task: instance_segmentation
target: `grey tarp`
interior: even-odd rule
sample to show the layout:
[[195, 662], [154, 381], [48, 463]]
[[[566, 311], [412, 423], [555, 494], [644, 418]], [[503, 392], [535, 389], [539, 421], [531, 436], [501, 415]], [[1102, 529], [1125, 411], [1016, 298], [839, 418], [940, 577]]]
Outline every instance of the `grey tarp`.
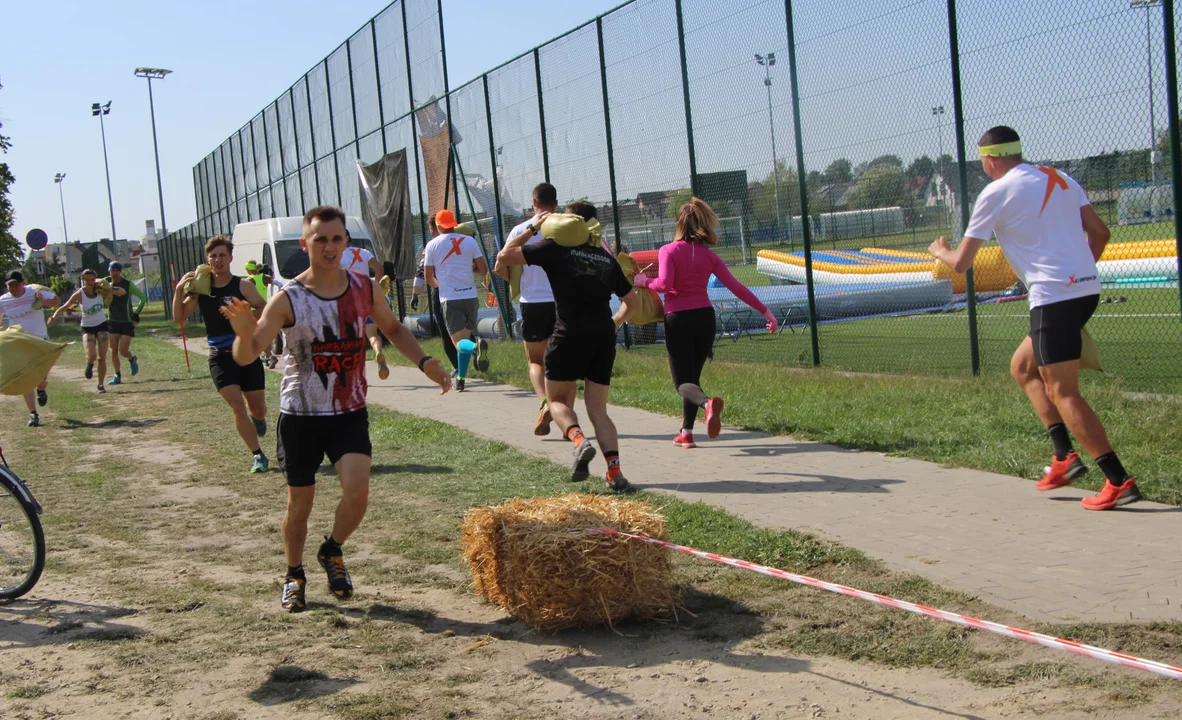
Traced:
[[411, 279], [415, 275], [413, 225], [408, 180], [407, 152], [403, 149], [386, 155], [376, 163], [366, 165], [358, 161], [357, 166], [363, 218], [371, 234], [375, 252], [379, 261], [394, 263], [394, 279]]

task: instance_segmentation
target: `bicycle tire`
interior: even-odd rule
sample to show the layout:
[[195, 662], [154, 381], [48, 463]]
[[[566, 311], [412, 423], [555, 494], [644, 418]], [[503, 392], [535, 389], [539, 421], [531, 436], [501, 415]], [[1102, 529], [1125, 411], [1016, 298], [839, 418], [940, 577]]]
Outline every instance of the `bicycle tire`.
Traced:
[[0, 486], [15, 497], [24, 512], [32, 530], [34, 539], [34, 559], [32, 567], [21, 584], [8, 588], [0, 588], [0, 600], [11, 600], [19, 598], [31, 591], [39, 580], [43, 572], [46, 558], [46, 544], [43, 530], [39, 517], [39, 509], [25, 485], [11, 470], [5, 467], [0, 467]]

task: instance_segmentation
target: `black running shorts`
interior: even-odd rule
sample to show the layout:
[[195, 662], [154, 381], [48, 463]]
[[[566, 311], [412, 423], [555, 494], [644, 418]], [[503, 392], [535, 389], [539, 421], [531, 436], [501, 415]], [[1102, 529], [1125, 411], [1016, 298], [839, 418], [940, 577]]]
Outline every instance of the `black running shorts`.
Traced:
[[557, 382], [567, 382], [581, 380], [587, 380], [597, 384], [610, 385], [616, 350], [616, 334], [612, 333], [582, 333], [571, 336], [552, 336], [546, 349], [544, 360], [545, 375], [546, 379]]
[[109, 321], [109, 332], [113, 335], [121, 335], [129, 337], [135, 337], [135, 325], [130, 322]]
[[110, 326], [108, 321], [105, 321], [95, 326], [89, 327], [82, 326], [81, 329], [83, 335], [90, 335], [99, 336], [110, 333]]
[[522, 314], [522, 339], [527, 342], [542, 342], [548, 340], [553, 333], [556, 321], [556, 304], [552, 302], [530, 303], [522, 302], [520, 306]]
[[219, 391], [226, 387], [237, 386], [244, 392], [250, 392], [265, 389], [265, 372], [261, 360], [257, 359], [248, 365], [240, 366], [234, 359], [230, 350], [221, 350], [211, 349], [211, 354], [209, 358], [209, 368], [215, 387]]
[[288, 485], [294, 487], [305, 487], [315, 485], [317, 473], [326, 456], [331, 464], [335, 464], [346, 454], [360, 454], [372, 457], [372, 447], [369, 435], [367, 410], [364, 408], [341, 415], [319, 416], [303, 416], [280, 413], [277, 429], [277, 459]]
[[1030, 334], [1037, 365], [1042, 366], [1081, 359], [1082, 345], [1081, 332], [1098, 306], [1100, 295], [1090, 295], [1031, 308], [1030, 316]]

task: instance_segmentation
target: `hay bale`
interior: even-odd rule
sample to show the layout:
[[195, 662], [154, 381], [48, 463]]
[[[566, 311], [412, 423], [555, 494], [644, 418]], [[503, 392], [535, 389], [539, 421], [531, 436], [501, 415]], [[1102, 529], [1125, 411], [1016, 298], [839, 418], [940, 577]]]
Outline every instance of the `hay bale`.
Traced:
[[643, 503], [606, 496], [573, 493], [553, 498], [516, 499], [504, 505], [469, 509], [462, 526], [463, 554], [471, 569], [476, 592], [539, 631], [551, 632], [574, 627], [584, 627], [672, 615], [675, 607], [669, 551], [655, 546], [590, 532], [592, 528], [603, 527], [665, 539], [664, 518]]

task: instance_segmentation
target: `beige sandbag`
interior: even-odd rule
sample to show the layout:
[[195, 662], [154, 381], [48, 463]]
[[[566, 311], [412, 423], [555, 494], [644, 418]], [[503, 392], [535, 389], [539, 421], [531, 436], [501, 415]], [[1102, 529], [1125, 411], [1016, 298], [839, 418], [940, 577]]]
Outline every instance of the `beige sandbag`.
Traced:
[[49, 372], [68, 343], [55, 343], [23, 332], [20, 326], [16, 325], [0, 331], [0, 394], [17, 396], [31, 392], [47, 378]]
[[201, 264], [196, 269], [194, 278], [185, 284], [184, 290], [184, 294], [189, 295], [210, 295], [212, 290], [212, 268], [207, 264]]
[[[550, 213], [542, 223], [540, 230], [543, 237], [565, 247], [571, 248], [584, 246], [593, 241], [590, 224], [577, 214], [567, 213]], [[597, 227], [599, 222], [592, 220]]]
[[1086, 369], [1104, 372], [1102, 364], [1102, 360], [1100, 348], [1084, 327], [1081, 331], [1082, 341], [1082, 349], [1080, 363], [1081, 369]]
[[26, 291], [30, 291], [34, 293], [34, 300], [31, 306], [33, 309], [38, 310], [44, 309], [44, 303], [39, 293], [42, 291], [49, 292], [54, 292], [49, 288], [39, 284], [26, 284]]

